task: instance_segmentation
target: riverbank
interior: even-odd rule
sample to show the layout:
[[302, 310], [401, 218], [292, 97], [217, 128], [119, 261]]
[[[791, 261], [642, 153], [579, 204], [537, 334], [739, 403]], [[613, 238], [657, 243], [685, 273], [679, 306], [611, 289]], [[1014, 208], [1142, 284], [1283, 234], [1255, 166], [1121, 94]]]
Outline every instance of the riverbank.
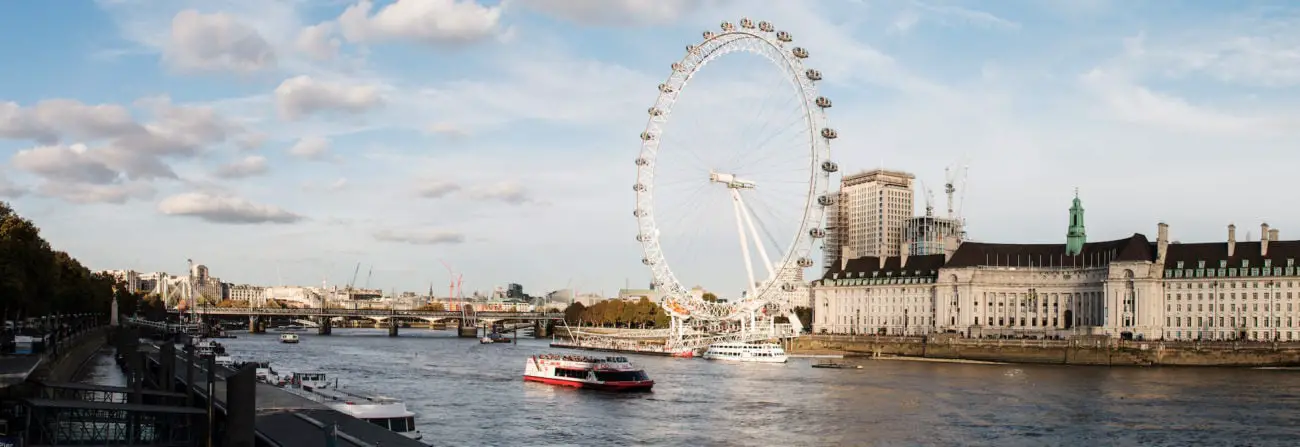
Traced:
[[810, 335], [784, 341], [785, 350], [793, 354], [823, 354], [838, 353], [848, 357], [881, 357], [890, 356], [944, 360], [963, 360], [1005, 363], [1123, 366], [1212, 366], [1235, 367], [1300, 367], [1300, 343], [1217, 342], [1199, 343], [1194, 342], [1126, 341], [1102, 339], [1052, 340], [1022, 340], [970, 339], [943, 335], [928, 337], [892, 337]]

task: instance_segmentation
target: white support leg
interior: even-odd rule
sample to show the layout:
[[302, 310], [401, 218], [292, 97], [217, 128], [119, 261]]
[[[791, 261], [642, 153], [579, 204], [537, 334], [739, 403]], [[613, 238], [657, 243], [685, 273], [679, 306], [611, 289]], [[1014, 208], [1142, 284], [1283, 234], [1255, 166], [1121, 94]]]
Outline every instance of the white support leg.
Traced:
[[733, 199], [733, 208], [735, 212], [736, 220], [745, 267], [747, 272], [749, 281], [747, 287], [748, 292], [748, 297], [752, 298], [756, 294], [755, 285], [755, 278], [744, 224], [743, 209], [743, 204], [740, 198], [739, 193], [736, 189], [730, 189]]
[[735, 199], [738, 203], [745, 222], [754, 241], [755, 245], [766, 268], [769, 279], [774, 278], [774, 267], [757, 232], [750, 213], [744, 203], [739, 191], [732, 189], [735, 195]]

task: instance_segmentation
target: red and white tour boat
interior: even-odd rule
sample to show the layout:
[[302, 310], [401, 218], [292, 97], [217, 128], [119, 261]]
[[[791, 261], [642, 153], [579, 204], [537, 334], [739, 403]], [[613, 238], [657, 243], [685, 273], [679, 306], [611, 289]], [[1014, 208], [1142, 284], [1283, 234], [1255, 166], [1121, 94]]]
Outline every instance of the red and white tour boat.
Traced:
[[527, 359], [524, 375], [524, 380], [571, 387], [614, 391], [649, 391], [654, 384], [644, 371], [632, 365], [627, 358], [613, 356], [604, 358], [562, 354], [543, 354], [531, 356]]

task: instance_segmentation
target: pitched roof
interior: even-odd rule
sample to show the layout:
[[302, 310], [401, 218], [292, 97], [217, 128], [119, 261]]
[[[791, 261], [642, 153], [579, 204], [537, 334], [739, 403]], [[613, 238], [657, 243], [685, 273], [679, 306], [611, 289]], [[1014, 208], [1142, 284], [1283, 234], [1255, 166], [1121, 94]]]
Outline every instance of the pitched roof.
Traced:
[[969, 242], [962, 243], [944, 267], [951, 268], [982, 266], [1017, 266], [1080, 267], [1100, 265], [1115, 261], [1152, 261], [1155, 257], [1155, 249], [1144, 235], [1135, 233], [1132, 237], [1117, 240], [1086, 243], [1078, 256], [1066, 256], [1066, 244], [1004, 244]]
[[834, 275], [846, 272], [863, 274], [863, 277], [871, 277], [875, 271], [881, 277], [890, 276], [895, 277], [920, 276], [937, 277], [938, 270], [944, 266], [944, 254], [938, 254], [934, 255], [908, 256], [904, 265], [900, 265], [901, 257], [896, 256], [886, 257], [883, 269], [881, 266], [879, 257], [873, 256], [862, 257], [849, 260], [845, 268], [841, 269], [838, 262], [832, 264], [830, 269], [824, 274], [823, 279], [831, 279]]
[[1206, 261], [1205, 268], [1219, 268], [1220, 261], [1227, 261], [1227, 268], [1241, 268], [1243, 260], [1248, 261], [1250, 267], [1263, 267], [1265, 259], [1270, 259], [1272, 267], [1286, 267], [1288, 258], [1300, 263], [1300, 241], [1270, 241], [1267, 256], [1261, 256], [1261, 241], [1236, 242], [1233, 256], [1227, 256], [1227, 242], [1169, 244], [1164, 267], [1168, 269], [1176, 268], [1179, 261], [1184, 262], [1184, 268], [1198, 268], [1198, 261]]

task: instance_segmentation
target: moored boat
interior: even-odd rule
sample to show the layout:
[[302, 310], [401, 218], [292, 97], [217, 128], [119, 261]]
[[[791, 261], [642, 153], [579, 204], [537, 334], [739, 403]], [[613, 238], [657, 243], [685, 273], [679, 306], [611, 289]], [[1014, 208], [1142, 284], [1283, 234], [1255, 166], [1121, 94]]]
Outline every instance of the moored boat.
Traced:
[[285, 333], [280, 335], [280, 343], [287, 343], [294, 344], [299, 342], [299, 335], [292, 333]]
[[767, 343], [741, 343], [730, 342], [726, 343], [715, 343], [709, 346], [703, 357], [712, 360], [766, 363], [785, 363], [788, 358], [783, 348], [777, 344]]
[[486, 336], [481, 338], [480, 341], [482, 344], [497, 343], [510, 343], [513, 341], [511, 339], [506, 337], [501, 334], [496, 332], [492, 332]]
[[627, 358], [615, 356], [605, 357], [596, 357], [562, 354], [542, 354], [531, 356], [527, 359], [524, 374], [524, 380], [562, 386], [613, 391], [650, 391], [654, 383], [643, 370], [632, 365]]
[[403, 401], [389, 397], [371, 396], [345, 390], [338, 387], [337, 379], [331, 384], [324, 373], [294, 373], [284, 388], [298, 395], [326, 405], [335, 410], [366, 421], [415, 440], [421, 440], [422, 434], [415, 426], [414, 413], [408, 410]]

